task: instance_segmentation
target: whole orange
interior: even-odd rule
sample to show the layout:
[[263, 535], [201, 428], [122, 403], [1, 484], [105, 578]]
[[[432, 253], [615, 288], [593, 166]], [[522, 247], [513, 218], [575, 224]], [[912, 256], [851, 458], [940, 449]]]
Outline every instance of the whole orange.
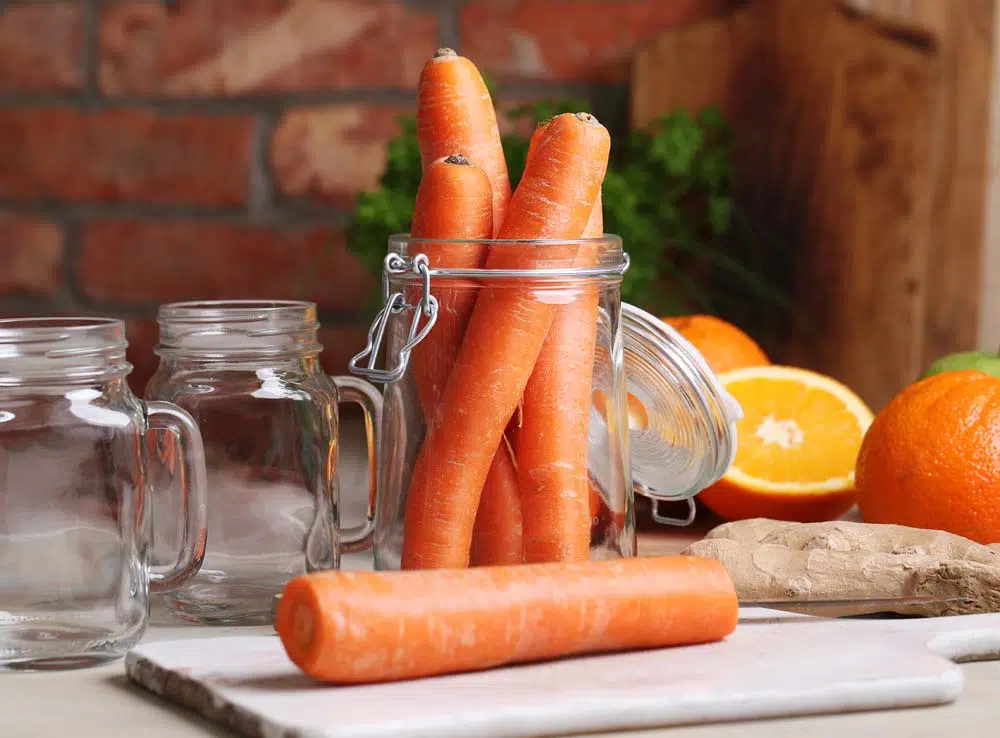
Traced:
[[685, 316], [661, 318], [662, 320], [677, 330], [697, 348], [715, 374], [746, 367], [771, 365], [771, 361], [761, 347], [745, 332], [731, 323], [710, 315], [690, 315]]
[[1000, 379], [971, 370], [941, 373], [924, 379], [903, 390], [876, 416], [863, 441], [856, 468], [857, 502], [865, 522], [898, 524], [913, 527], [948, 531], [981, 543], [1000, 542]]

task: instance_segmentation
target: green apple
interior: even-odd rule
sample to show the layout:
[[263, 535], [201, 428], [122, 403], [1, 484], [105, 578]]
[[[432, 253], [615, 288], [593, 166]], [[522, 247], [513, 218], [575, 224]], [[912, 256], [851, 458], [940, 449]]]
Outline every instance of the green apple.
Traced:
[[947, 355], [935, 360], [921, 375], [921, 379], [944, 372], [966, 370], [977, 370], [1000, 379], [1000, 354], [986, 351], [966, 351]]

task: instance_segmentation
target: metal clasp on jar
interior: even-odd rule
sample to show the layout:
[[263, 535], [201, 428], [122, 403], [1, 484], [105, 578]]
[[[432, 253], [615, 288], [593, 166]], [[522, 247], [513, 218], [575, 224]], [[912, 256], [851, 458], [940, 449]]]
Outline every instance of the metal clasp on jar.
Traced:
[[[431, 272], [427, 256], [419, 253], [410, 260], [391, 252], [385, 257], [382, 279], [383, 307], [376, 316], [369, 330], [366, 347], [349, 361], [350, 370], [365, 377], [370, 381], [387, 383], [395, 382], [404, 377], [412, 350], [427, 336], [437, 320], [438, 301], [431, 293]], [[416, 307], [410, 327], [407, 341], [399, 351], [393, 364], [391, 357], [387, 357], [387, 369], [376, 369], [375, 365], [384, 339], [385, 332], [390, 316]], [[412, 272], [422, 278], [422, 291], [417, 305], [410, 305], [402, 292], [389, 293], [389, 278], [407, 273]], [[368, 357], [367, 367], [359, 365]]]
[[[564, 279], [621, 276], [628, 270], [630, 263], [629, 255], [623, 252], [621, 263], [611, 267], [575, 267], [556, 269], [534, 269], [522, 270], [500, 269], [454, 269], [432, 270], [425, 254], [416, 254], [411, 260], [394, 253], [389, 253], [383, 263], [382, 285], [383, 307], [376, 316], [369, 330], [366, 347], [349, 361], [349, 370], [375, 382], [392, 383], [401, 379], [405, 374], [412, 351], [429, 333], [437, 320], [438, 302], [431, 292], [431, 276], [485, 279]], [[405, 310], [419, 308], [414, 314], [407, 340], [395, 358], [386, 356], [387, 369], [375, 369], [390, 316]], [[410, 305], [402, 292], [389, 293], [390, 277], [401, 276], [410, 272], [422, 278], [422, 288], [418, 305]], [[360, 365], [367, 358], [367, 366]]]

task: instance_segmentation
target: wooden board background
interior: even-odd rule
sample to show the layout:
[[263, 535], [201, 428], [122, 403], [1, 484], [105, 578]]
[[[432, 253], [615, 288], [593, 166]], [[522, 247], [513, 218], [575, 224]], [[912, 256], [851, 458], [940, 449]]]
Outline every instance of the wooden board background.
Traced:
[[995, 0], [912, 1], [872, 0], [864, 12], [837, 0], [750, 0], [723, 17], [667, 32], [636, 57], [633, 78], [631, 121], [637, 127], [677, 107], [696, 109], [710, 103], [720, 106], [738, 133], [739, 206], [756, 226], [775, 236], [785, 248], [785, 263], [772, 268], [787, 271], [789, 284], [808, 319], [799, 329], [789, 328], [787, 344], [777, 359], [825, 371], [847, 382], [876, 409], [919, 374], [931, 357], [977, 344], [985, 205]]
[[[979, 342], [984, 322], [991, 319], [989, 305], [1000, 311], [1000, 304], [988, 299], [1000, 289], [1000, 274], [993, 278], [983, 274], [991, 251], [1000, 249], [989, 236], [988, 216], [991, 188], [995, 187], [992, 159], [991, 113], [995, 91], [996, 0], [850, 0], [861, 10], [916, 26], [933, 33], [941, 45], [941, 89], [936, 104], [938, 140], [934, 146], [941, 164], [935, 195], [929, 262], [933, 268], [933, 278], [928, 280], [927, 300], [929, 308], [925, 313], [924, 361], [929, 361], [946, 351], [974, 346]], [[989, 340], [991, 346], [1000, 345], [1000, 341]]]

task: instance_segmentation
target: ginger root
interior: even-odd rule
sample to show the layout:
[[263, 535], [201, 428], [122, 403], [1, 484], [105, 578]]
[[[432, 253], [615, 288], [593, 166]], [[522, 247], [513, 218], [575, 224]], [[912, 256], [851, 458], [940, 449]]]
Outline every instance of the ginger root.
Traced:
[[682, 553], [718, 559], [727, 567], [742, 601], [790, 601], [783, 609], [813, 612], [806, 603], [812, 600], [865, 600], [899, 598], [927, 598], [924, 602], [905, 604], [859, 602], [822, 610], [822, 616], [842, 616], [888, 612], [909, 615], [938, 616], [1000, 611], [1000, 544], [985, 546], [946, 532], [897, 526], [840, 521], [816, 523], [794, 523], [765, 519], [755, 519], [723, 524], [710, 531], [705, 538], [688, 546]]

